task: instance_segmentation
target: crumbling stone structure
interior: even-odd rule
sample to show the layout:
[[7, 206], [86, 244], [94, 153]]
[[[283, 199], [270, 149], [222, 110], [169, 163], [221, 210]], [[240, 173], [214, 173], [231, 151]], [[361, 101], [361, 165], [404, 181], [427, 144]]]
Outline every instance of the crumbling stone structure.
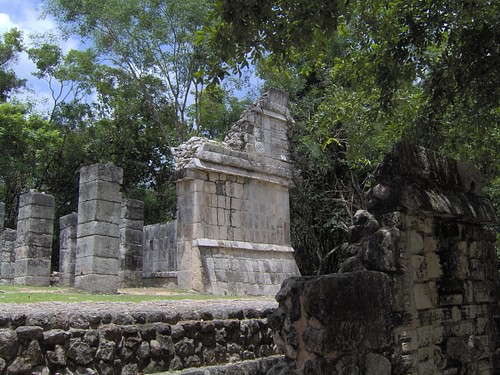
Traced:
[[143, 232], [143, 269], [142, 274], [143, 285], [147, 287], [162, 287], [177, 288], [177, 221], [169, 222], [145, 226]]
[[59, 284], [65, 286], [74, 286], [75, 282], [75, 272], [76, 250], [78, 216], [77, 213], [72, 213], [59, 218], [59, 225], [60, 230], [59, 239]]
[[272, 332], [265, 320], [271, 308], [235, 307], [228, 306], [176, 311], [169, 305], [154, 309], [146, 304], [135, 306], [111, 306], [105, 303], [94, 305], [70, 304], [54, 304], [43, 311], [33, 311], [28, 308], [21, 313], [0, 313], [0, 375], [23, 374], [97, 374], [132, 375], [181, 370], [185, 368], [206, 366], [271, 356], [273, 352]]
[[370, 212], [361, 211], [356, 214], [354, 226], [350, 229], [350, 241], [334, 249], [327, 257], [321, 268], [322, 275], [315, 277], [292, 278], [285, 282], [277, 297], [280, 306], [269, 320], [275, 334], [275, 341], [296, 364], [288, 373], [319, 375], [324, 374], [395, 375], [500, 374], [500, 341], [497, 324], [500, 318], [498, 302], [499, 278], [495, 249], [495, 235], [483, 226], [497, 221], [493, 207], [481, 194], [480, 176], [475, 168], [425, 149], [399, 142], [385, 158], [376, 171], [376, 183], [369, 193]]
[[227, 294], [246, 295], [274, 295], [287, 277], [299, 275], [290, 241], [289, 188], [292, 167], [289, 160], [287, 130], [293, 121], [287, 108], [288, 96], [284, 92], [272, 90], [243, 113], [239, 121], [233, 125], [223, 144], [195, 138], [180, 146], [177, 152], [177, 170], [179, 177], [177, 185], [178, 216], [177, 220], [178, 284], [180, 288], [221, 295]]
[[142, 287], [143, 252], [143, 239], [144, 217], [144, 202], [127, 198], [122, 200], [120, 226], [119, 225], [120, 232], [119, 271], [120, 287]]
[[75, 266], [75, 287], [93, 292], [116, 293], [119, 285], [119, 267], [120, 223], [122, 196], [120, 191], [123, 175], [123, 170], [110, 164], [95, 164], [81, 169], [80, 176], [78, 211], [77, 244]]
[[20, 196], [15, 248], [14, 283], [23, 285], [46, 286], [50, 285], [50, 271], [52, 247], [52, 241], [54, 221], [54, 211], [55, 201], [53, 196], [32, 190]]
[[12, 283], [14, 276], [14, 262], [15, 258], [14, 247], [16, 232], [17, 231], [4, 227], [5, 209], [5, 203], [0, 202], [0, 283]]

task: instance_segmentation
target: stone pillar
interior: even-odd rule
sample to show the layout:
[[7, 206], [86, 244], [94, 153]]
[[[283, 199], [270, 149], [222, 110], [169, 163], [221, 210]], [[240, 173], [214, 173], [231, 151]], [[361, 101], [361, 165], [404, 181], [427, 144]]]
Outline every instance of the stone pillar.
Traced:
[[46, 286], [50, 285], [50, 273], [54, 216], [54, 209], [55, 201], [53, 196], [32, 190], [20, 196], [15, 249], [15, 272], [14, 283], [24, 285]]
[[76, 247], [77, 231], [78, 213], [72, 213], [59, 218], [60, 228], [60, 234], [59, 241], [60, 245], [59, 264], [59, 284], [65, 286], [74, 286], [75, 280], [75, 269]]
[[120, 213], [122, 197], [120, 191], [123, 175], [123, 170], [110, 164], [96, 164], [81, 168], [80, 177], [77, 234], [77, 245], [75, 267], [75, 287], [92, 292], [117, 293], [119, 281], [118, 273], [119, 265], [119, 233]]
[[4, 202], [0, 202], [0, 233], [2, 232], [4, 228], [5, 212], [5, 204]]
[[121, 209], [120, 234], [120, 249], [119, 256], [120, 264], [119, 275], [121, 287], [142, 287], [143, 243], [144, 213], [144, 202], [131, 199], [123, 199]]
[[15, 256], [14, 247], [16, 236], [16, 230], [6, 228], [1, 232], [0, 237], [0, 283], [2, 282], [11, 283], [14, 277], [14, 272]]

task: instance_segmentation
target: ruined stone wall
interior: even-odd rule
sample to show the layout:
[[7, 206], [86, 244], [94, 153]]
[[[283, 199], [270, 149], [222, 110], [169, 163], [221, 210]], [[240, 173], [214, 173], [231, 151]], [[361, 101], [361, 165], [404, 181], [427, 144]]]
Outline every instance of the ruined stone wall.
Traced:
[[458, 374], [498, 374], [500, 346], [497, 323], [499, 319], [498, 298], [499, 278], [495, 249], [495, 236], [483, 225], [497, 221], [491, 202], [481, 196], [481, 181], [476, 169], [416, 146], [400, 143], [386, 157], [376, 172], [376, 183], [369, 194], [371, 212], [361, 211], [356, 214], [354, 225], [350, 230], [350, 241], [334, 249], [327, 257], [321, 267], [322, 276], [287, 280], [278, 296], [280, 308], [273, 314], [270, 323], [275, 331], [275, 340], [290, 358], [295, 359], [298, 374], [393, 374], [431, 375]]
[[211, 311], [197, 311], [178, 313], [163, 311], [108, 312], [105, 307], [89, 311], [83, 308], [75, 310], [73, 305], [60, 305], [63, 310], [53, 313], [42, 312], [0, 315], [0, 374], [52, 374], [59, 373], [135, 375], [141, 373], [152, 373], [170, 370], [177, 371], [186, 368], [220, 364], [269, 356], [273, 354], [272, 333], [267, 324], [268, 309], [228, 308]]
[[50, 274], [52, 246], [52, 241], [54, 221], [55, 198], [50, 195], [32, 190], [21, 195], [19, 201], [19, 210], [18, 214], [15, 247], [14, 283], [25, 285], [46, 286], [50, 285]]
[[286, 106], [288, 98], [285, 93], [273, 89], [244, 113], [238, 122], [234, 124], [223, 144], [195, 138], [178, 147], [176, 160], [179, 177], [177, 184], [178, 229], [178, 287], [221, 295], [228, 294], [242, 295], [275, 294], [283, 280], [290, 276], [298, 275], [298, 269], [293, 257], [293, 250], [290, 243], [289, 189], [291, 173], [288, 152], [287, 129], [293, 121]]
[[143, 269], [142, 274], [144, 286], [157, 287], [177, 287], [177, 237], [176, 233], [177, 225], [177, 221], [144, 226], [143, 243]]
[[15, 254], [14, 247], [16, 235], [16, 231], [12, 229], [6, 228], [0, 234], [0, 283], [5, 283], [9, 284], [13, 282], [14, 274]]
[[5, 283], [12, 283], [14, 276], [14, 262], [15, 258], [14, 247], [16, 231], [8, 228], [4, 228], [5, 207], [5, 203], [0, 202], [0, 284]]

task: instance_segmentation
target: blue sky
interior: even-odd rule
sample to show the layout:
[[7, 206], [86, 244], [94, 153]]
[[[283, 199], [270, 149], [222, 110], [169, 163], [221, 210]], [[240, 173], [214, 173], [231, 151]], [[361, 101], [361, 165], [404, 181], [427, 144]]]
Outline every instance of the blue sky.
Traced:
[[[41, 10], [42, 1], [38, 0], [0, 0], [0, 35], [14, 27], [22, 31], [25, 44], [29, 44], [32, 35], [50, 32], [58, 35], [57, 27], [53, 19], [49, 17], [45, 18], [41, 18]], [[27, 80], [27, 88], [36, 91], [36, 97], [37, 101], [50, 101], [50, 93], [46, 83], [35, 78], [31, 74], [35, 69], [34, 64], [30, 61], [25, 53], [21, 53], [17, 62], [13, 68], [18, 76]], [[79, 42], [75, 39], [71, 39], [61, 43], [60, 46], [65, 52], [71, 49], [78, 48]], [[35, 96], [33, 93], [26, 96]], [[43, 104], [39, 107], [44, 108]]]
[[[22, 31], [26, 45], [30, 43], [30, 37], [35, 34], [41, 34], [49, 32], [58, 35], [58, 29], [54, 20], [51, 17], [41, 18], [42, 10], [43, 0], [0, 0], [0, 35], [14, 27]], [[27, 88], [31, 90], [31, 94], [18, 95], [22, 97], [30, 96], [36, 99], [37, 103], [45, 102], [45, 104], [38, 105], [38, 109], [50, 108], [51, 104], [50, 93], [47, 83], [36, 78], [31, 74], [35, 69], [34, 65], [28, 58], [26, 53], [21, 53], [15, 66], [13, 67], [19, 78], [27, 79]], [[245, 87], [240, 91], [236, 90], [234, 94], [239, 97], [242, 97], [256, 89], [262, 82], [252, 74], [250, 74], [250, 87]], [[60, 40], [59, 45], [65, 53], [71, 49], [76, 49], [81, 46], [80, 41], [74, 37], [67, 40]]]

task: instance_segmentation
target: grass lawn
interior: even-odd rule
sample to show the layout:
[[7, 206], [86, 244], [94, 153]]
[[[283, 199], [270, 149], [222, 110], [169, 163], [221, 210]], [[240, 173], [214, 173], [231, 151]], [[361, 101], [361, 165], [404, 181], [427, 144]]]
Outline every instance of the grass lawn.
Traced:
[[156, 300], [199, 300], [222, 299], [242, 299], [237, 297], [225, 297], [190, 293], [186, 291], [181, 291], [162, 288], [140, 288], [119, 290], [118, 294], [109, 295], [105, 294], [90, 294], [86, 292], [72, 288], [56, 286], [46, 287], [38, 287], [14, 285], [0, 285], [0, 303], [25, 303], [48, 302], [125, 302], [133, 303]]

